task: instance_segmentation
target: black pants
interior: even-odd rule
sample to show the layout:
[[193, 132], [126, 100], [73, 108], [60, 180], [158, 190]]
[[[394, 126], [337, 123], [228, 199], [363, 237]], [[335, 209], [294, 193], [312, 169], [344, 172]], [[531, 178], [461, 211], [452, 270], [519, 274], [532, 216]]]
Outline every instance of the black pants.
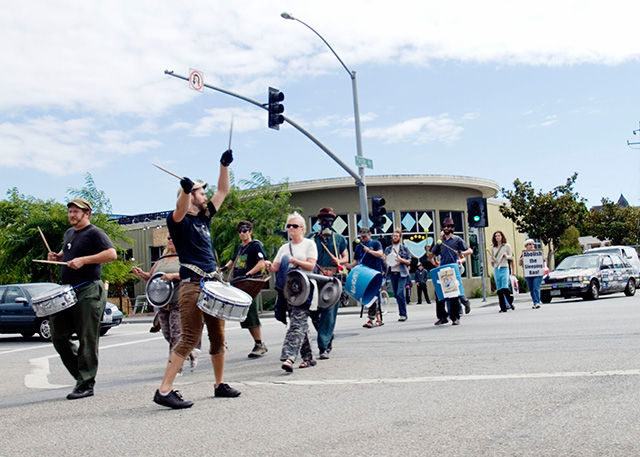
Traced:
[[426, 298], [426, 303], [431, 304], [430, 299], [428, 295], [428, 291], [427, 284], [425, 283], [416, 283], [417, 291], [417, 303], [420, 304], [422, 303], [422, 295], [424, 294], [425, 300]]
[[501, 289], [497, 291], [499, 300], [499, 304], [501, 311], [507, 311], [507, 309], [511, 308], [513, 300], [513, 298], [509, 289]]

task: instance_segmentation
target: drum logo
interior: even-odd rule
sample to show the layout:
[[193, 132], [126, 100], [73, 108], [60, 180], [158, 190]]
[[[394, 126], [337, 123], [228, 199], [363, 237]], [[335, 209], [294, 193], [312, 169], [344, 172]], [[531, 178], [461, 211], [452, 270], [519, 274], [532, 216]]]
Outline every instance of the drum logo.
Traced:
[[351, 282], [349, 286], [350, 286], [350, 291], [349, 291], [351, 296], [355, 296], [357, 291], [357, 285], [359, 273], [360, 272], [356, 270], [358, 269], [354, 269], [351, 274], [352, 274]]

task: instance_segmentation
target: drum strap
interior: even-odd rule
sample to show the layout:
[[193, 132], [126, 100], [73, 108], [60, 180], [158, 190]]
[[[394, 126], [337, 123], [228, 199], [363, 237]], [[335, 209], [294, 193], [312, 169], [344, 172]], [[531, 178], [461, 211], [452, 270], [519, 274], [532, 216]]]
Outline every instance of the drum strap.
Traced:
[[203, 271], [202, 269], [195, 265], [191, 264], [186, 264], [184, 263], [180, 265], [186, 268], [187, 268], [195, 273], [204, 279], [212, 279], [220, 277], [218, 272], [214, 272], [208, 273]]

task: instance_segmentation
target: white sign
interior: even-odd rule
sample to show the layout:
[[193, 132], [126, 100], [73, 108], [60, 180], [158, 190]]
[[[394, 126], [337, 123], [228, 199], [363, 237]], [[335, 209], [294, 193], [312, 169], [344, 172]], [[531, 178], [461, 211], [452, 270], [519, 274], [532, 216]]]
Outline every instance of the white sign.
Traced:
[[542, 250], [525, 250], [522, 254], [523, 265], [524, 269], [524, 277], [544, 276], [544, 255]]
[[190, 88], [197, 91], [203, 92], [204, 82], [204, 77], [202, 72], [190, 68], [190, 73], [189, 80]]

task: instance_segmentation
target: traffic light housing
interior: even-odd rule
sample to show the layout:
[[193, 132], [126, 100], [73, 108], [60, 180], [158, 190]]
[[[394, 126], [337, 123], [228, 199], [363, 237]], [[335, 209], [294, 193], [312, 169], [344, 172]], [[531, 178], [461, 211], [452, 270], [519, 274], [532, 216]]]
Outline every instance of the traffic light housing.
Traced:
[[371, 196], [372, 204], [372, 211], [371, 216], [372, 224], [372, 228], [377, 229], [382, 229], [384, 225], [386, 216], [386, 209], [384, 206], [386, 202], [384, 198], [380, 196]]
[[269, 87], [268, 102], [268, 127], [274, 129], [279, 130], [279, 126], [285, 121], [284, 117], [282, 114], [285, 109], [283, 104], [281, 103], [285, 98], [284, 94], [277, 89]]
[[467, 198], [467, 207], [468, 223], [469, 227], [488, 227], [487, 208], [486, 199], [481, 197]]

